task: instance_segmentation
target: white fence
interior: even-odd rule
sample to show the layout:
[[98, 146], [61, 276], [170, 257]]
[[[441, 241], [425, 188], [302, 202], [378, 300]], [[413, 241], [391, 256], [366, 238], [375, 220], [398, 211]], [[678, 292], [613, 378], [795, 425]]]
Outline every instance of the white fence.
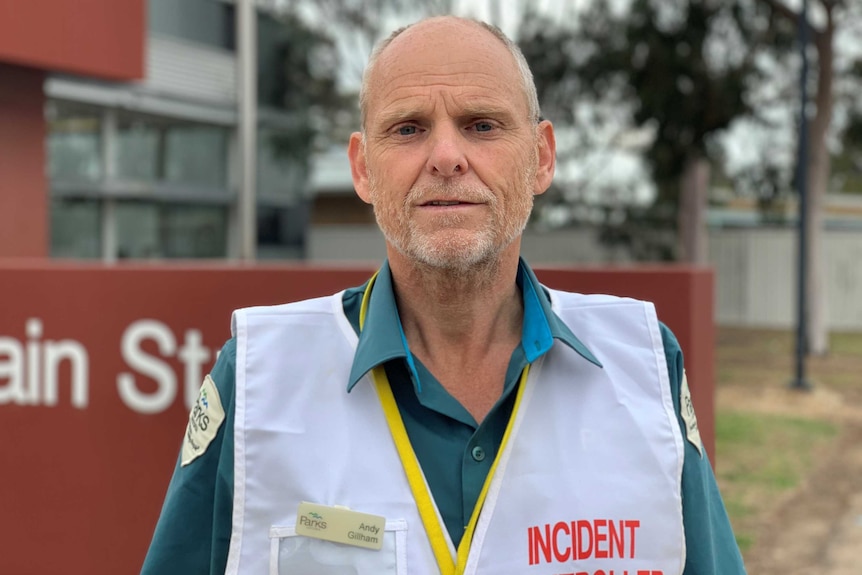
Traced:
[[[792, 229], [766, 228], [741, 229], [716, 229], [710, 231], [710, 259], [716, 274], [716, 320], [719, 325], [755, 327], [790, 328], [796, 324], [797, 267], [797, 232]], [[862, 331], [862, 231], [830, 231], [824, 231], [822, 254], [828, 305], [828, 325], [831, 330], [848, 331]], [[522, 243], [522, 254], [530, 263], [559, 264], [564, 265], [609, 262], [626, 263], [625, 254], [612, 252], [597, 242], [591, 228], [544, 233], [528, 230]], [[317, 226], [310, 230], [307, 255], [310, 259], [319, 261], [348, 260], [381, 260], [385, 255], [382, 236], [375, 226]]]
[[[594, 230], [586, 228], [575, 230], [561, 230], [549, 232], [539, 232], [528, 229], [524, 234], [521, 253], [526, 260], [532, 263], [569, 265], [586, 263], [593, 264], [628, 261], [627, 256], [619, 250], [611, 250], [601, 244], [597, 239]], [[311, 226], [307, 234], [306, 256], [310, 260], [330, 263], [361, 260], [366, 261], [382, 261], [386, 256], [384, 238], [376, 225], [363, 224], [323, 225]]]
[[[762, 228], [758, 229], [734, 229], [714, 230], [710, 232], [710, 258], [716, 272], [716, 321], [722, 325], [787, 328], [795, 325], [797, 304], [797, 236], [795, 230]], [[862, 330], [862, 231], [824, 231], [822, 253], [823, 285], [827, 292], [828, 325], [831, 330]]]

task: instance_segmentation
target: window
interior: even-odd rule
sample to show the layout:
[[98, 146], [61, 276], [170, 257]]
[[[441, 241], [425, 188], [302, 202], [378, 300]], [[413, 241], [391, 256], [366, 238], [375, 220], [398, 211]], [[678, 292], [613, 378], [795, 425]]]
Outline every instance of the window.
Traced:
[[[229, 254], [230, 214], [238, 199], [230, 181], [230, 169], [232, 128], [116, 109], [82, 105], [62, 100], [51, 100], [46, 108], [49, 119], [48, 147], [51, 194], [51, 253], [53, 257], [118, 259], [133, 258], [224, 258]], [[304, 136], [291, 130], [295, 127], [281, 115], [259, 129], [257, 177], [258, 197], [258, 258], [263, 259], [302, 259], [309, 213], [307, 159], [295, 152]]]
[[115, 209], [117, 229], [118, 258], [220, 258], [225, 256], [227, 248], [227, 211], [225, 207], [130, 201], [118, 203]]
[[298, 147], [295, 144], [296, 136], [285, 132], [261, 127], [258, 131], [257, 144], [257, 188], [259, 196], [263, 198], [279, 199], [283, 202], [298, 202], [308, 196], [308, 166], [304, 158], [297, 156], [294, 150]]
[[101, 135], [102, 127], [99, 109], [51, 102], [47, 107], [46, 113], [49, 132], [48, 139], [48, 159], [49, 175], [51, 179], [58, 179], [89, 182], [97, 181], [102, 177], [101, 154]]
[[47, 107], [49, 122], [48, 149], [51, 186], [51, 252], [53, 257], [88, 258], [220, 258], [227, 256], [228, 213], [233, 197], [228, 188], [228, 152], [230, 133], [228, 128], [86, 106], [62, 101], [51, 101]]
[[51, 236], [51, 255], [55, 257], [101, 258], [101, 216], [100, 203], [93, 199], [68, 199], [54, 196], [51, 200], [50, 214]]
[[161, 182], [203, 188], [225, 189], [227, 181], [227, 155], [229, 132], [224, 128], [200, 124], [171, 122], [143, 116], [125, 115], [120, 118], [117, 131], [117, 177], [122, 180], [153, 183]]
[[307, 227], [309, 209], [308, 202], [301, 202], [293, 206], [287, 207], [281, 207], [259, 206], [257, 213], [257, 228], [258, 258], [263, 260], [267, 259], [278, 260], [303, 258], [305, 253], [305, 231]]

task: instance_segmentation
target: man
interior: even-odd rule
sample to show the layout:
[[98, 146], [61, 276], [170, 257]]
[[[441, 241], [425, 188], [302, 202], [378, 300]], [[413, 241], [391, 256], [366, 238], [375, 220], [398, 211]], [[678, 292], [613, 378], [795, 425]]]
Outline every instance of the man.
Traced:
[[730, 575], [745, 572], [712, 473], [696, 434], [687, 429], [679, 406], [688, 399], [679, 345], [648, 304], [604, 296], [581, 296], [544, 289], [519, 255], [520, 239], [535, 196], [549, 188], [556, 164], [553, 126], [540, 118], [532, 77], [518, 49], [496, 29], [474, 21], [441, 16], [393, 33], [372, 55], [361, 91], [362, 131], [350, 137], [349, 154], [356, 193], [372, 206], [386, 239], [388, 260], [367, 284], [328, 298], [235, 312], [231, 338], [202, 388], [143, 571], [157, 574], [254, 573], [355, 574], [411, 573]]

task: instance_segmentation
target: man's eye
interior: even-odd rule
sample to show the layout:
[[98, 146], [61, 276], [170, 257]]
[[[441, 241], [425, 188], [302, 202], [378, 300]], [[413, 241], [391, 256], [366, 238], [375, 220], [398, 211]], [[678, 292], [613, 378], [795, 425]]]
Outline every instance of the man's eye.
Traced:
[[397, 129], [398, 135], [404, 136], [408, 136], [416, 134], [417, 130], [415, 126], [408, 125], [406, 126], [402, 126]]
[[474, 125], [474, 129], [478, 132], [487, 132], [493, 130], [493, 125], [489, 122], [478, 122]]

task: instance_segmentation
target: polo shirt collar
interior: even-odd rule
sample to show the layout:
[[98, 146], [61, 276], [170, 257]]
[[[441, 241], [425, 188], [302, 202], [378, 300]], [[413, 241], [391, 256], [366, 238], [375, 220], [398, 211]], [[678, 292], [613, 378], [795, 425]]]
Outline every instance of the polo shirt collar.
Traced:
[[[393, 359], [403, 358], [409, 361], [417, 391], [421, 391], [411, 362], [396, 303], [389, 264], [385, 261], [378, 273], [370, 296], [363, 329], [360, 333], [347, 387], [349, 392], [365, 374], [375, 367]], [[516, 281], [523, 296], [524, 316], [521, 344], [527, 361], [531, 363], [549, 351], [555, 340], [559, 340], [598, 367], [602, 367], [600, 363], [585, 345], [576, 337], [551, 308], [551, 303], [547, 294], [528, 265], [521, 258]]]
[[[532, 269], [521, 259], [519, 263], [518, 284], [521, 289], [524, 299], [524, 321], [522, 343], [528, 362], [532, 362], [550, 349], [554, 339], [561, 341], [584, 358], [598, 367], [603, 368], [602, 364], [593, 354], [574, 334], [558, 315], [553, 311], [548, 293], [539, 282]], [[553, 339], [549, 341], [547, 335], [548, 331]]]

